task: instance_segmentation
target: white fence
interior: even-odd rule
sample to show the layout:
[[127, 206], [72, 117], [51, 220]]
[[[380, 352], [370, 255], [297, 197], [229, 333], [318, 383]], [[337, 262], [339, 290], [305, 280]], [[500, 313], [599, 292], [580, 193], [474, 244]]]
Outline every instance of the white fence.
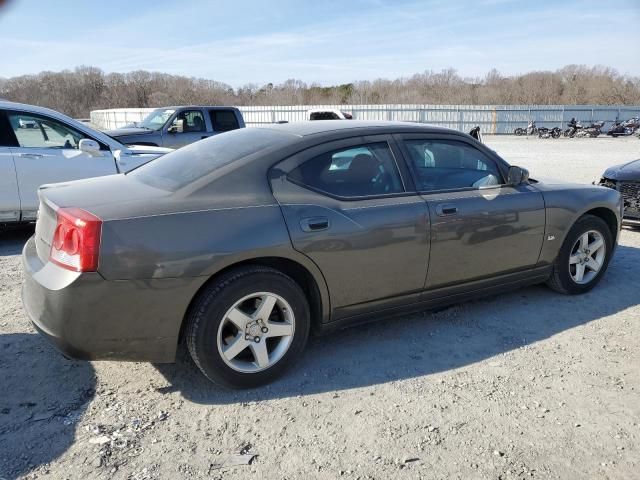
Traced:
[[[545, 105], [522, 106], [518, 105], [487, 105], [483, 106], [449, 105], [388, 105], [349, 105], [245, 106], [238, 107], [243, 115], [247, 126], [275, 123], [281, 121], [293, 122], [305, 120], [307, 110], [317, 108], [335, 108], [351, 113], [354, 119], [370, 120], [405, 121], [424, 123], [451, 128], [465, 132], [479, 124], [483, 133], [497, 134], [512, 133], [516, 127], [525, 127], [530, 120], [535, 120], [538, 126], [563, 128], [572, 117], [584, 123], [600, 120], [605, 121], [604, 130], [608, 129], [614, 121], [627, 119], [640, 114], [640, 106], [566, 105], [549, 106]], [[142, 120], [153, 108], [126, 108], [119, 109], [96, 110], [91, 112], [91, 122], [99, 128], [107, 130]]]

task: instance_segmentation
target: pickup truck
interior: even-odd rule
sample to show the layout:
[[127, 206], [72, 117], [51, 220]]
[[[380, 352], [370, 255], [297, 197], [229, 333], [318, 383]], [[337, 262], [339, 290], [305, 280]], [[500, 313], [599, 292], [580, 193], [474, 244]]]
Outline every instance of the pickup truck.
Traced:
[[219, 133], [245, 127], [244, 120], [240, 111], [233, 107], [207, 106], [175, 106], [156, 109], [140, 122], [132, 126], [106, 131], [108, 135], [127, 145], [132, 144], [178, 148]]
[[62, 114], [45, 108], [17, 103], [0, 101], [0, 224], [32, 221], [36, 219], [39, 203], [37, 192], [40, 185], [127, 172], [170, 151], [166, 148], [143, 146], [126, 146], [108, 136]]

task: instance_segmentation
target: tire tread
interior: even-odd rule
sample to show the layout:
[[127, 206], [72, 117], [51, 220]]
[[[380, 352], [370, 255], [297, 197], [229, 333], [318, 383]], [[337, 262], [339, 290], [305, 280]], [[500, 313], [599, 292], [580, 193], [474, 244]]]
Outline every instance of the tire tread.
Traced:
[[239, 388], [218, 378], [213, 377], [207, 373], [201, 362], [197, 342], [198, 332], [205, 313], [207, 308], [224, 289], [250, 275], [257, 274], [274, 274], [279, 275], [297, 285], [297, 283], [287, 275], [280, 271], [274, 268], [257, 265], [250, 265], [237, 268], [225, 273], [213, 283], [200, 292], [195, 302], [190, 308], [186, 318], [187, 323], [186, 334], [185, 336], [188, 350], [194, 362], [200, 371], [213, 383], [221, 387], [230, 388]]

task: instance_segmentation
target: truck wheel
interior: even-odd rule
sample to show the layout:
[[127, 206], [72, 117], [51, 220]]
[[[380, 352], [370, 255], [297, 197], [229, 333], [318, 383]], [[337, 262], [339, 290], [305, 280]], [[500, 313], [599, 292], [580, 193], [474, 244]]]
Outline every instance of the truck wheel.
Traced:
[[249, 266], [233, 270], [221, 276], [199, 294], [188, 315], [186, 335], [188, 347], [193, 360], [206, 377], [216, 384], [231, 388], [252, 388], [271, 382], [283, 373], [301, 354], [306, 344], [310, 329], [310, 310], [304, 293], [296, 282], [278, 270], [260, 266]]

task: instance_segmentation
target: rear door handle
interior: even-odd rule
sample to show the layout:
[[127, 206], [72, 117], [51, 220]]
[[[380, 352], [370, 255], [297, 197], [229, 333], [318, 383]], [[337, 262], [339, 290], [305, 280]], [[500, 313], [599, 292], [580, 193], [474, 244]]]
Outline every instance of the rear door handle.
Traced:
[[456, 215], [458, 212], [458, 207], [452, 204], [440, 204], [436, 206], [436, 212], [438, 216], [445, 216]]
[[320, 231], [328, 229], [330, 224], [328, 218], [324, 217], [313, 217], [300, 220], [300, 225], [301, 229], [305, 232], [313, 232]]

